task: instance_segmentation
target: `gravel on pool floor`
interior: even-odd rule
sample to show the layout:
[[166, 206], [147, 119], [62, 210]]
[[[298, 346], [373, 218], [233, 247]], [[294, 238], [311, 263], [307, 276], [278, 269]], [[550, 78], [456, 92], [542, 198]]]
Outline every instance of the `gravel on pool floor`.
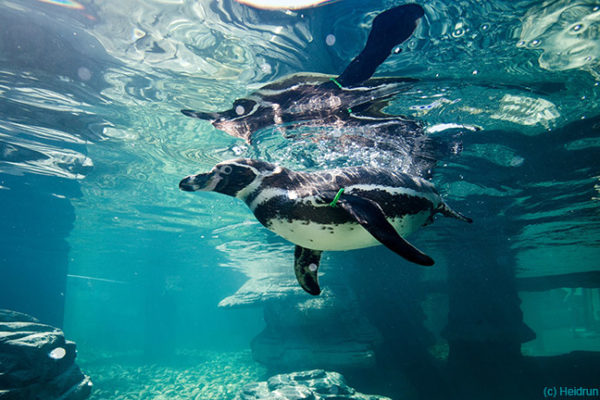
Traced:
[[164, 399], [229, 400], [246, 384], [266, 379], [266, 369], [252, 359], [250, 350], [235, 352], [221, 352], [213, 351], [181, 353], [165, 362], [143, 362], [140, 356], [132, 355], [107, 356], [79, 357], [77, 362], [85, 374], [90, 376], [94, 385], [90, 400], [124, 400], [145, 399], [160, 400]]

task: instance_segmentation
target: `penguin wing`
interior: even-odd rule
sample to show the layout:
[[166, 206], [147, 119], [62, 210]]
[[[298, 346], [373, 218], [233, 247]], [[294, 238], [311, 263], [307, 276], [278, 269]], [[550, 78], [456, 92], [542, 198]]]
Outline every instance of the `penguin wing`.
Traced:
[[341, 75], [336, 79], [343, 87], [349, 87], [360, 84], [368, 79], [372, 76], [379, 65], [384, 62], [395, 46], [404, 42], [411, 36], [417, 25], [418, 20], [424, 15], [424, 11], [422, 7], [416, 4], [405, 4], [388, 10], [380, 14], [374, 19], [370, 33], [365, 46], [359, 55], [349, 64]]
[[416, 248], [400, 236], [392, 225], [388, 222], [382, 209], [377, 203], [369, 199], [352, 195], [344, 194], [338, 199], [337, 204], [344, 210], [364, 228], [376, 239], [388, 248], [407, 260], [420, 265], [429, 266], [434, 265], [434, 260], [430, 257]]
[[297, 280], [303, 289], [311, 295], [319, 295], [321, 292], [318, 281], [318, 270], [322, 251], [309, 249], [296, 245], [294, 257], [295, 257], [294, 269]]

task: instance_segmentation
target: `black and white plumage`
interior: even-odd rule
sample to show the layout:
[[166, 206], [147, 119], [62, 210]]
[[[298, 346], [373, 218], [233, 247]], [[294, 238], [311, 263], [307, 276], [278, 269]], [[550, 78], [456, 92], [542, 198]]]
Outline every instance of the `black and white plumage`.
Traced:
[[180, 189], [187, 191], [212, 191], [239, 198], [246, 203], [260, 223], [270, 230], [296, 245], [295, 258], [295, 273], [301, 286], [309, 293], [315, 295], [320, 293], [317, 275], [321, 252], [357, 249], [382, 244], [409, 261], [422, 265], [432, 265], [435, 261], [405, 241], [404, 236], [433, 221], [433, 216], [438, 213], [468, 222], [472, 220], [449, 208], [429, 181], [381, 168], [353, 167], [308, 173], [293, 171], [264, 161], [249, 159], [237, 159], [217, 164], [210, 172], [186, 177], [179, 184]]
[[391, 97], [408, 88], [415, 79], [407, 78], [371, 78], [378, 66], [385, 61], [395, 47], [405, 41], [411, 36], [424, 12], [423, 8], [416, 4], [406, 4], [384, 11], [374, 19], [366, 45], [338, 77], [319, 74], [303, 73], [292, 75], [266, 85], [246, 98], [236, 99], [231, 109], [220, 112], [208, 112], [189, 110], [181, 110], [184, 115], [209, 121], [218, 129], [250, 142], [254, 133], [263, 128], [275, 125], [284, 130], [298, 126], [343, 127], [354, 128], [367, 126], [377, 134], [389, 132], [402, 132], [410, 135], [423, 134], [420, 123], [403, 117], [385, 114], [382, 110], [387, 104]]

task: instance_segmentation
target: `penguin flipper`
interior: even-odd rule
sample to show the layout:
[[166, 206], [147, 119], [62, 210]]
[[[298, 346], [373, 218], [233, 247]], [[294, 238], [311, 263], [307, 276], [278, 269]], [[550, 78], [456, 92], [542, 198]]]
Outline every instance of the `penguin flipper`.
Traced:
[[318, 281], [318, 270], [322, 251], [309, 249], [296, 245], [294, 256], [295, 257], [294, 268], [295, 274], [298, 281], [302, 288], [308, 293], [312, 295], [319, 295], [321, 292]]
[[420, 265], [426, 266], [430, 266], [434, 264], [434, 260], [430, 257], [416, 248], [400, 236], [392, 225], [386, 220], [385, 215], [379, 204], [369, 199], [351, 195], [343, 194], [336, 203], [351, 216], [376, 239], [388, 248], [407, 260]]
[[342, 86], [348, 87], [359, 84], [365, 81], [371, 77], [379, 65], [384, 62], [395, 46], [404, 42], [411, 36], [417, 26], [417, 22], [424, 14], [423, 8], [417, 4], [405, 4], [385, 11], [377, 16], [374, 20], [365, 47], [358, 56], [354, 58], [337, 80]]

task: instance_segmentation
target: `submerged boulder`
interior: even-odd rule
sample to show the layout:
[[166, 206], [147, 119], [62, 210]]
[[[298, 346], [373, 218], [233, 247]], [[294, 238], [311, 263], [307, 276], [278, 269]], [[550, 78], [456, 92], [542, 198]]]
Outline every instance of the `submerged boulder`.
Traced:
[[361, 314], [353, 292], [343, 287], [337, 287], [334, 292], [331, 287], [320, 296], [307, 298], [305, 295], [303, 300], [273, 301], [264, 303], [265, 329], [252, 340], [251, 347], [255, 360], [271, 368], [282, 368], [305, 369], [321, 368], [341, 370], [371, 368], [375, 366], [375, 348], [381, 340], [380, 332]]
[[322, 370], [312, 370], [308, 371], [296, 372], [286, 374], [275, 375], [264, 382], [253, 383], [245, 386], [236, 396], [233, 400], [298, 400], [302, 399], [311, 400], [342, 399], [349, 400], [391, 400], [387, 397], [375, 395], [366, 395], [358, 392], [347, 385], [343, 376], [336, 372], [330, 372]]
[[92, 384], [89, 378], [83, 374], [74, 362], [76, 355], [76, 347], [74, 342], [66, 340], [63, 333], [60, 329], [41, 323], [36, 319], [28, 315], [8, 310], [0, 310], [0, 400], [26, 400], [30, 399], [61, 400], [82, 400], [88, 398], [91, 392]]
[[260, 363], [270, 368], [300, 370], [322, 368], [342, 371], [373, 368], [376, 364], [375, 349], [382, 341], [380, 332], [361, 311], [354, 290], [349, 287], [342, 273], [328, 272], [329, 279], [320, 296], [311, 296], [304, 292], [289, 270], [289, 274], [276, 273], [252, 277], [234, 294], [222, 300], [218, 306], [226, 308], [260, 307], [264, 310], [265, 329], [250, 342], [253, 358]]
[[274, 300], [288, 300], [291, 298], [304, 298], [307, 296], [295, 279], [284, 278], [279, 275], [266, 275], [268, 276], [257, 277], [249, 279], [236, 293], [224, 299], [219, 303], [219, 307], [227, 307], [231, 308], [247, 306], [259, 306]]

